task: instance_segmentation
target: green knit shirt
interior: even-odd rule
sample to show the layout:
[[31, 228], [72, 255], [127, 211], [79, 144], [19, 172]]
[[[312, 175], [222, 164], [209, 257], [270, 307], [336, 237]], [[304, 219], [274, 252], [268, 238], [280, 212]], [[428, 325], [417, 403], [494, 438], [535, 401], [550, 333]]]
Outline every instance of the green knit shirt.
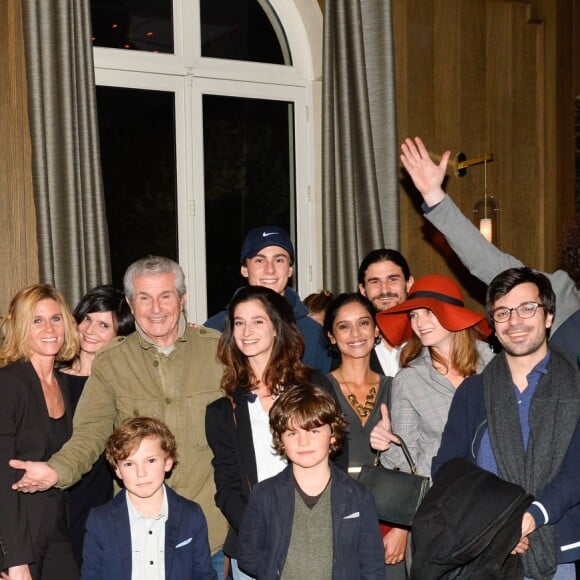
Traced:
[[290, 543], [284, 567], [281, 576], [282, 580], [303, 580], [307, 578], [319, 580], [331, 580], [333, 565], [333, 541], [331, 499], [331, 481], [312, 507], [308, 507], [299, 490], [295, 489], [295, 506]]

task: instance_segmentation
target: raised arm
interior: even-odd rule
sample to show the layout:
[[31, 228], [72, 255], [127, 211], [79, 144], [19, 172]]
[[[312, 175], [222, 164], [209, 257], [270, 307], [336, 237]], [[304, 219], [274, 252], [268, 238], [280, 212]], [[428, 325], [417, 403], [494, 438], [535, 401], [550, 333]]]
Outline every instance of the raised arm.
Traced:
[[[414, 140], [407, 138], [402, 145], [401, 161], [423, 198], [425, 218], [433, 224], [445, 237], [449, 245], [470, 272], [484, 283], [489, 284], [494, 277], [508, 268], [519, 267], [524, 265], [519, 259], [500, 250], [484, 238], [476, 227], [461, 211], [449, 196], [444, 193], [442, 186], [449, 157], [449, 152], [444, 153], [439, 164], [434, 163], [420, 138], [416, 136]], [[558, 269], [555, 273], [546, 273], [556, 293], [557, 303], [556, 315], [552, 329], [552, 336], [562, 323], [580, 308], [580, 294], [568, 273]]]
[[415, 186], [422, 196], [427, 210], [425, 216], [446, 238], [450, 246], [471, 273], [487, 284], [499, 273], [510, 267], [522, 267], [522, 263], [512, 256], [501, 251], [483, 237], [475, 226], [459, 209], [443, 191], [442, 185], [450, 154], [448, 150], [444, 153], [439, 164], [434, 164], [420, 137], [413, 140], [407, 138], [401, 147], [402, 151], [401, 160], [412, 179]]
[[431, 207], [442, 201], [445, 196], [442, 186], [445, 175], [448, 162], [450, 155], [449, 151], [444, 152], [442, 156], [439, 164], [435, 164], [431, 159], [421, 139], [417, 136], [414, 141], [408, 137], [402, 145], [401, 162], [411, 177], [415, 186], [421, 194], [427, 206]]

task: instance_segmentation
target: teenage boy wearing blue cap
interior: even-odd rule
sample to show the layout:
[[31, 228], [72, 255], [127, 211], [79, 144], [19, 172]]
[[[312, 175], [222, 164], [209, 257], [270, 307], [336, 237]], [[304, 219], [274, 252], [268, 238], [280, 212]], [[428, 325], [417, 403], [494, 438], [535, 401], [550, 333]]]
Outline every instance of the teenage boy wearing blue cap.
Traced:
[[[270, 288], [285, 297], [292, 306], [298, 326], [304, 339], [305, 347], [303, 358], [304, 363], [325, 373], [331, 370], [331, 360], [322, 326], [308, 316], [308, 310], [296, 292], [287, 285], [292, 276], [295, 259], [294, 246], [286, 231], [276, 226], [265, 226], [251, 229], [243, 243], [240, 258], [242, 276], [247, 279], [249, 285], [256, 285]], [[223, 310], [207, 320], [203, 325], [223, 332], [226, 311]]]

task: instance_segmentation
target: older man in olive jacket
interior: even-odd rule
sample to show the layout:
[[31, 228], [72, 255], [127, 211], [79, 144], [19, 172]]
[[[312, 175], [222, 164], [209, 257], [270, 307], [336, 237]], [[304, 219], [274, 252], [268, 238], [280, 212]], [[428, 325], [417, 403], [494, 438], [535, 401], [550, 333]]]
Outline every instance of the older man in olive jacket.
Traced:
[[133, 263], [126, 272], [124, 281], [126, 297], [135, 317], [137, 331], [127, 337], [121, 337], [97, 355], [74, 417], [73, 437], [47, 463], [11, 460], [12, 467], [26, 470], [22, 478], [13, 485], [14, 489], [25, 492], [43, 491], [54, 485], [64, 488], [72, 485], [89, 469], [103, 451], [108, 437], [119, 423], [128, 417], [137, 415], [157, 417], [165, 422], [176, 436], [179, 448], [179, 460], [167, 482], [176, 492], [200, 504], [208, 521], [210, 547], [213, 553], [220, 552], [226, 533], [226, 521], [214, 502], [215, 487], [211, 462], [212, 454], [205, 437], [205, 407], [221, 395], [219, 384], [224, 368], [215, 360], [219, 333], [210, 329], [188, 326], [183, 315], [186, 292], [183, 271], [178, 264], [166, 258], [152, 256]]

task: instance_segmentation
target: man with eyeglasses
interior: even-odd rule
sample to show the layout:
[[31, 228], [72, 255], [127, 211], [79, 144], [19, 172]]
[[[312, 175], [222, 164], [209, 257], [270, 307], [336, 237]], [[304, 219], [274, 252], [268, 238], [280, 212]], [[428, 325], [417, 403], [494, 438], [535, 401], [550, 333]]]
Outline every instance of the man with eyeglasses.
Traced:
[[[519, 267], [524, 265], [520, 260], [500, 250], [485, 239], [471, 221], [467, 219], [449, 196], [442, 190], [442, 183], [445, 176], [450, 153], [446, 152], [442, 155], [439, 164], [434, 163], [421, 139], [417, 136], [414, 140], [407, 138], [402, 145], [401, 161], [411, 177], [424, 202], [422, 208], [425, 216], [445, 237], [450, 246], [471, 273], [487, 285], [498, 274], [508, 268]], [[550, 341], [564, 349], [575, 358], [580, 356], [580, 292], [577, 285], [580, 281], [571, 277], [570, 273], [562, 269], [547, 274], [557, 298], [558, 308], [554, 318], [551, 330]]]
[[489, 285], [486, 301], [487, 318], [504, 350], [486, 366], [481, 374], [467, 378], [455, 393], [439, 450], [431, 465], [433, 478], [441, 466], [454, 457], [465, 458], [505, 480], [519, 485], [536, 498], [523, 516], [521, 538], [506, 548], [506, 553], [522, 554], [526, 578], [553, 578], [559, 580], [575, 578], [574, 563], [580, 556], [580, 372], [576, 363], [556, 347], [548, 346], [547, 336], [554, 319], [556, 304], [555, 295], [549, 281], [545, 275], [524, 267], [509, 269], [495, 277]]

